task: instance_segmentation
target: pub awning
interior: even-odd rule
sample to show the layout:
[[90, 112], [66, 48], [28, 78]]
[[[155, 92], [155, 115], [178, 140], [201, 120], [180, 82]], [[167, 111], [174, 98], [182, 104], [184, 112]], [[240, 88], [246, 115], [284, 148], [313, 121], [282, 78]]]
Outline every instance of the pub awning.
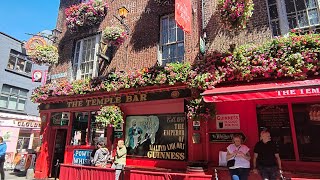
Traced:
[[246, 85], [237, 85], [224, 87], [216, 88], [209, 90], [204, 91], [201, 95], [203, 96], [205, 102], [216, 102], [239, 101], [253, 100], [268, 99], [273, 99], [291, 97], [299, 97], [316, 96], [320, 96], [320, 79], [315, 79], [311, 80], [298, 81], [284, 82], [261, 83]]

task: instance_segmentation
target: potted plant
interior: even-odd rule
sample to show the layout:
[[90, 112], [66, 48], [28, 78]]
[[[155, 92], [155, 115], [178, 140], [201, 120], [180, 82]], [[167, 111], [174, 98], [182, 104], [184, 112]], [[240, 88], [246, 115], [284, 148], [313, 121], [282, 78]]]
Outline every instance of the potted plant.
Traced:
[[102, 124], [103, 126], [107, 126], [108, 125], [114, 127], [118, 125], [119, 124], [124, 122], [123, 117], [123, 113], [120, 108], [121, 107], [114, 105], [110, 105], [112, 106], [105, 106], [101, 107], [100, 111], [99, 111], [97, 116], [96, 117], [96, 122], [98, 122]]
[[219, 0], [218, 7], [219, 13], [220, 11], [221, 20], [222, 24], [229, 30], [234, 29], [245, 29], [250, 17], [252, 16], [254, 8], [253, 0]]
[[127, 36], [127, 34], [125, 30], [124, 29], [117, 26], [109, 26], [111, 27], [106, 27], [103, 32], [102, 36], [102, 40], [104, 43], [113, 45], [117, 47], [121, 45], [125, 40]]
[[96, 25], [100, 24], [103, 20], [107, 13], [108, 6], [106, 2], [104, 2], [101, 0], [91, 0], [88, 2], [86, 2], [71, 6], [65, 10], [66, 20], [66, 24], [68, 28], [71, 32], [75, 32], [79, 30], [79, 28], [84, 27]]
[[51, 45], [46, 45], [42, 46], [37, 46], [34, 51], [32, 51], [30, 55], [29, 55], [33, 62], [40, 65], [43, 64], [50, 64], [48, 65], [56, 64], [58, 61], [59, 56], [58, 54], [58, 50], [55, 46]]

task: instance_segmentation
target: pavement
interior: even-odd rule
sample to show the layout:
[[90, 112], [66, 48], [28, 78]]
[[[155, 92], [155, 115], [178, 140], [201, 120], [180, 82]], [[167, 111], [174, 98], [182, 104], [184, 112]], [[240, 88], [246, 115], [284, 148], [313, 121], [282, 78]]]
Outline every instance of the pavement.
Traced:
[[26, 180], [26, 176], [25, 173], [17, 172], [9, 171], [5, 171], [5, 180]]

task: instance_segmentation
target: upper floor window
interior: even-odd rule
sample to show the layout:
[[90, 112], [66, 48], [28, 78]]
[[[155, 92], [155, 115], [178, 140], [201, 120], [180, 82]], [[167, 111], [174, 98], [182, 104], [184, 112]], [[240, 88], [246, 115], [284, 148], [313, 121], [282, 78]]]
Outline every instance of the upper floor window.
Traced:
[[287, 33], [288, 29], [301, 29], [310, 27], [314, 27], [320, 25], [319, 10], [319, 0], [268, 0], [268, 5], [270, 21], [271, 26], [272, 30], [274, 36], [276, 36]]
[[1, 93], [0, 96], [0, 108], [3, 108], [13, 110], [24, 111], [27, 98], [28, 90], [4, 84], [2, 87]]
[[173, 15], [172, 15], [161, 17], [160, 41], [160, 63], [161, 65], [165, 65], [166, 63], [177, 62], [182, 62], [184, 58], [184, 34], [183, 30], [178, 27], [176, 23]]
[[82, 39], [76, 42], [76, 44], [74, 54], [73, 68], [74, 76], [75, 79], [82, 79], [89, 78], [97, 76], [97, 56], [96, 56], [98, 49], [98, 44], [100, 36], [99, 35], [95, 35], [87, 38]]
[[12, 50], [11, 50], [8, 63], [7, 65], [7, 69], [8, 69], [18, 72], [22, 73], [31, 74], [32, 68], [32, 62], [27, 59], [26, 56], [20, 54]]

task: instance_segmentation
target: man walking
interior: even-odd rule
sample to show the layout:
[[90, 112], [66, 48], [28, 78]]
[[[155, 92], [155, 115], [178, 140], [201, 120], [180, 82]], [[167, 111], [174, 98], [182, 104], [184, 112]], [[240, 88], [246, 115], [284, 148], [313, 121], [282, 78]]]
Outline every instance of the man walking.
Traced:
[[275, 144], [271, 141], [271, 137], [269, 132], [267, 131], [262, 131], [260, 135], [260, 141], [255, 145], [254, 152], [253, 164], [254, 168], [254, 172], [260, 174], [263, 180], [275, 180], [278, 178], [279, 174], [279, 169], [281, 172], [281, 160], [279, 155], [279, 151]]
[[116, 152], [115, 159], [114, 163], [113, 163], [111, 168], [116, 169], [115, 176], [115, 180], [119, 180], [119, 179], [121, 172], [126, 164], [126, 157], [127, 151], [123, 140], [119, 140], [118, 143]]
[[4, 170], [4, 166], [5, 158], [7, 147], [6, 143], [4, 142], [2, 137], [0, 135], [0, 168], [1, 180], [4, 180], [5, 176]]

